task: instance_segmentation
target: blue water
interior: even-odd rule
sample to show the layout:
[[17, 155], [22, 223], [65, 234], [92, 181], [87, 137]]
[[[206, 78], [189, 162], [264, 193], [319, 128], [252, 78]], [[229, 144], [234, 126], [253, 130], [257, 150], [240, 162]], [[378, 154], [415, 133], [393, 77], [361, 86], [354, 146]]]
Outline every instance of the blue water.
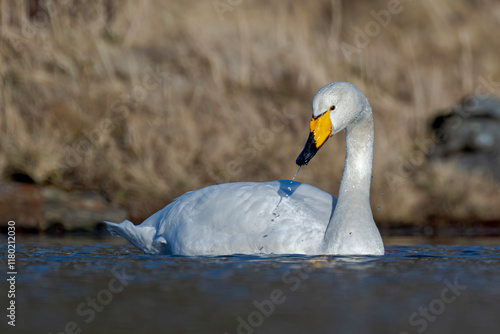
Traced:
[[[1, 285], [2, 305], [0, 333], [248, 333], [500, 333], [500, 239], [468, 240], [463, 245], [446, 245], [414, 239], [394, 239], [387, 242], [387, 254], [382, 257], [284, 256], [245, 256], [197, 257], [159, 256], [143, 255], [133, 247], [117, 238], [101, 239], [34, 238], [23, 241], [18, 238], [17, 248], [16, 305], [16, 328], [8, 326], [5, 314], [7, 285], [5, 279]], [[0, 268], [6, 273], [6, 240], [2, 239]]]

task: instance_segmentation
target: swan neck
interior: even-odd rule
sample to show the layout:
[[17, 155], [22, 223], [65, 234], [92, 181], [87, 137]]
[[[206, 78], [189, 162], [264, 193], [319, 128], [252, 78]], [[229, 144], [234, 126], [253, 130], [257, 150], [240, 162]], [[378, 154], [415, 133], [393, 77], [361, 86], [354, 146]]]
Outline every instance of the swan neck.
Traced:
[[353, 196], [365, 198], [369, 202], [370, 185], [371, 181], [373, 153], [373, 145], [374, 139], [372, 115], [369, 113], [359, 121], [346, 128], [345, 136], [346, 142], [346, 153], [344, 170], [339, 195], [339, 203], [343, 198]]
[[[344, 170], [337, 203], [332, 217], [325, 232], [324, 245], [325, 249], [337, 253], [337, 247], [347, 247], [347, 252], [350, 252], [350, 244], [346, 241], [341, 239], [344, 234], [352, 235], [353, 231], [368, 231], [376, 227], [374, 222], [369, 199], [372, 167], [373, 151], [373, 120], [371, 110], [368, 106], [365, 113], [363, 113], [360, 118], [346, 128], [346, 154]], [[364, 239], [356, 239], [360, 242], [364, 242]], [[353, 247], [357, 247], [357, 244], [353, 244]], [[365, 235], [364, 232], [358, 235]]]
[[374, 222], [369, 199], [373, 156], [373, 120], [370, 106], [368, 106], [358, 119], [346, 128], [346, 156], [343, 176], [339, 192], [338, 200], [332, 217], [325, 232], [323, 247], [324, 253], [342, 254], [377, 253], [383, 253], [383, 248], [381, 238]]

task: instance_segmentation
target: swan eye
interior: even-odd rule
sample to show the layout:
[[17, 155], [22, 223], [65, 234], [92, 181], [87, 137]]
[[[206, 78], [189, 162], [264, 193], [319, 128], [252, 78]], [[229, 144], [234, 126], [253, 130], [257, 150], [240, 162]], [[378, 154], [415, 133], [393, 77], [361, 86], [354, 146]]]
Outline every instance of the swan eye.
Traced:
[[335, 110], [336, 106], [335, 108], [335, 105], [332, 105], [330, 108], [331, 111]]

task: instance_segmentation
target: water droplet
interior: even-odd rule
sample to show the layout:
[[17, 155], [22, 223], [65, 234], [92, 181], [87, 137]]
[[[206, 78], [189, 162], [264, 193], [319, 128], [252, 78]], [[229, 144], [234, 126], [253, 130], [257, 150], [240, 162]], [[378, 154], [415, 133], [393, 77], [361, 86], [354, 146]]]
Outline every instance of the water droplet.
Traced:
[[301, 168], [301, 166], [299, 166], [297, 171], [293, 178], [292, 177], [292, 181], [295, 180], [295, 179]]
[[277, 210], [279, 206], [282, 201], [283, 197], [280, 197], [280, 199], [278, 203], [274, 209], [273, 212], [274, 215], [276, 210]]

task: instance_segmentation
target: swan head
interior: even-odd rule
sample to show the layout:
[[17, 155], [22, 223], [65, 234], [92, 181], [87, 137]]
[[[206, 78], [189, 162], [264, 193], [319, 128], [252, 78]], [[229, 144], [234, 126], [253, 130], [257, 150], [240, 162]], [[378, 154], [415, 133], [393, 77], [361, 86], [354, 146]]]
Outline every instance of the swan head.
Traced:
[[368, 104], [367, 98], [353, 84], [346, 82], [334, 82], [324, 86], [315, 94], [312, 104], [312, 118], [310, 124], [310, 134], [303, 150], [298, 157], [296, 161], [297, 165], [301, 166], [307, 164], [330, 137], [343, 130], [351, 124], [356, 122], [365, 111]]

